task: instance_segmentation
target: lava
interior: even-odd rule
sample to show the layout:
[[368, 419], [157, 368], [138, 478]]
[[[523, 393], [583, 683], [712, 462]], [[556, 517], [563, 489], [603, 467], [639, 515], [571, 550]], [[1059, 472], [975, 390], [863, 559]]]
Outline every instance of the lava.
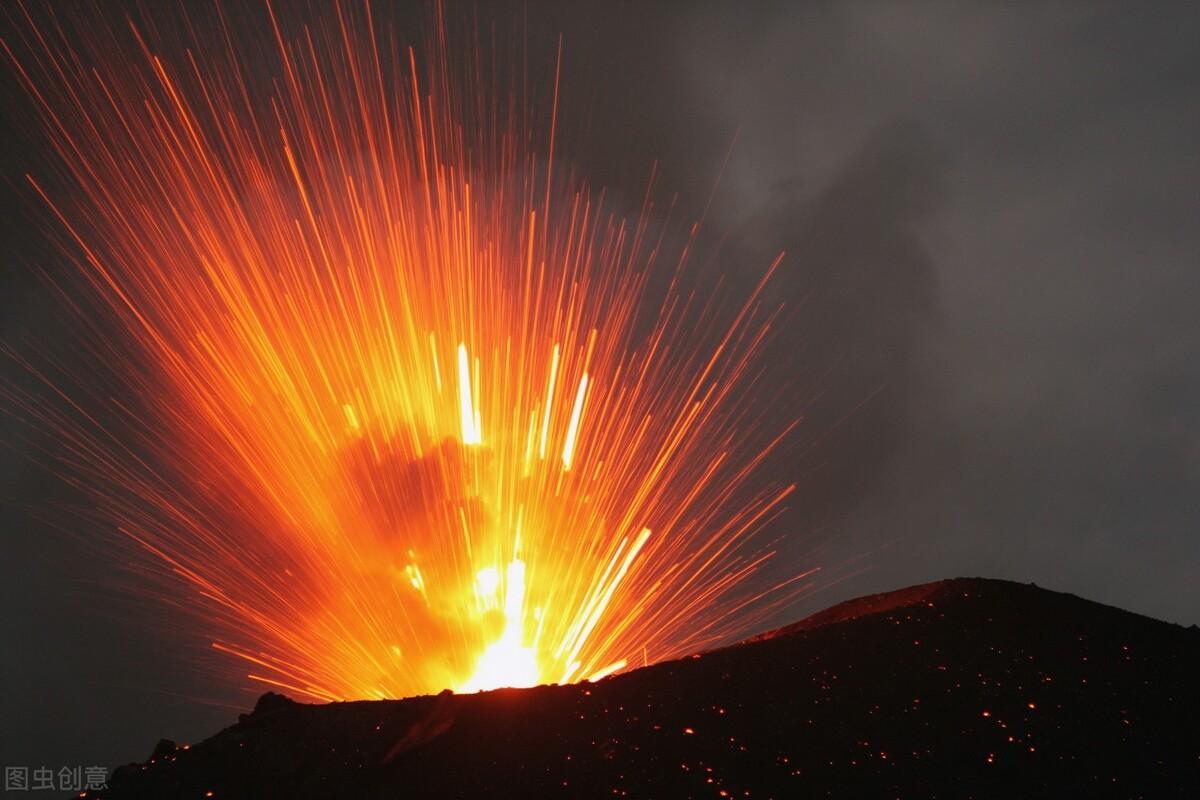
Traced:
[[[158, 607], [186, 618], [251, 679], [312, 699], [377, 698], [600, 678], [627, 666], [685, 654], [749, 632], [799, 584], [748, 580], [773, 553], [759, 535], [795, 487], [764, 479], [763, 464], [796, 421], [769, 430], [751, 401], [764, 343], [778, 314], [761, 293], [780, 261], [766, 266], [756, 288], [732, 307], [684, 288], [699, 228], [676, 247], [649, 190], [640, 213], [625, 216], [556, 159], [558, 78], [543, 110], [471, 40], [459, 50], [439, 7], [424, 47], [404, 47], [362, 7], [335, 7], [298, 23], [269, 6], [270, 48], [234, 37], [221, 8], [185, 23], [190, 40], [183, 57], [156, 50], [153, 26], [83, 24], [70, 42], [53, 9], [38, 17], [16, 5], [20, 34], [3, 48], [36, 106], [61, 169], [52, 182], [30, 175], [29, 184], [57, 222], [72, 269], [115, 323], [79, 346], [121, 375], [121, 394], [61, 392], [48, 376], [44, 396], [6, 386], [4, 398], [59, 438], [62, 471], [88, 488], [109, 525], [139, 552]], [[661, 297], [648, 287], [653, 273], [670, 279]], [[252, 72], [271, 62], [270, 90]]]

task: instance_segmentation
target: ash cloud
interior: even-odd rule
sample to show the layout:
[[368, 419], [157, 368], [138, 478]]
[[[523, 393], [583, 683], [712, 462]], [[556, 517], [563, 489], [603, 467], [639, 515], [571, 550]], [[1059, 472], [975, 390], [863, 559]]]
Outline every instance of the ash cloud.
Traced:
[[849, 567], [842, 582], [812, 604], [952, 574], [985, 574], [1033, 581], [1185, 624], [1200, 618], [1200, 537], [1200, 331], [1191, 308], [1200, 292], [1200, 155], [1200, 57], [1195, 49], [1200, 13], [1184, 4], [1005, 6], [1001, 4], [703, 4], [683, 18], [672, 3], [564, 10], [531, 8], [531, 26], [564, 31], [564, 92], [585, 88], [593, 140], [579, 158], [608, 179], [624, 177], [637, 158], [658, 159], [661, 185], [703, 204], [735, 134], [737, 141], [712, 202], [708, 230], [728, 233], [720, 268], [750, 276], [778, 248], [790, 252], [777, 292], [795, 309], [775, 346], [772, 379], [791, 386], [807, 415], [798, 459], [787, 468], [800, 486], [788, 533], [793, 558]]

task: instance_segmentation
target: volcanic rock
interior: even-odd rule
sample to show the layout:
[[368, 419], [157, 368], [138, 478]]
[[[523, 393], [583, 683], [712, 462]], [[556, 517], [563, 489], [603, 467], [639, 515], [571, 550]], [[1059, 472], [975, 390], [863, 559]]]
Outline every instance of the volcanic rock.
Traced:
[[956, 798], [1197, 797], [1200, 791], [1200, 633], [1060, 593], [1004, 581], [959, 578], [854, 600], [739, 645], [589, 683], [397, 700], [306, 705], [269, 693], [235, 725], [192, 747], [115, 772], [104, 798], [478, 798], [483, 797], [782, 798], [805, 797]]

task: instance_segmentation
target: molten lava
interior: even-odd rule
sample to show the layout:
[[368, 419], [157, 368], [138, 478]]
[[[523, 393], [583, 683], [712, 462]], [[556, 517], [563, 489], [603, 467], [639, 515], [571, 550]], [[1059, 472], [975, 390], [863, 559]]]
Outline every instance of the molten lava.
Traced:
[[[78, 345], [122, 375], [118, 397], [98, 389], [50, 403], [8, 387], [6, 396], [57, 432], [69, 473], [90, 488], [107, 520], [146, 557], [143, 577], [161, 587], [172, 613], [192, 614], [219, 650], [249, 667], [248, 678], [315, 699], [371, 698], [594, 678], [746, 634], [795, 584], [746, 581], [773, 552], [756, 538], [793, 488], [761, 480], [761, 466], [792, 425], [765, 434], [749, 400], [774, 310], [762, 307], [762, 284], [733, 309], [681, 289], [697, 234], [676, 248], [648, 194], [640, 215], [619, 215], [554, 160], [557, 77], [548, 115], [533, 113], [515, 81], [503, 81], [478, 45], [466, 48], [459, 68], [450, 68], [451, 36], [439, 11], [425, 61], [373, 21], [370, 7], [332, 10], [298, 28], [270, 11], [270, 48], [238, 40], [222, 16], [187, 22], [192, 41], [182, 58], [157, 53], [148, 34], [88, 23], [81, 43], [17, 5], [23, 37], [3, 46], [35, 102], [63, 169], [54, 182], [28, 179], [66, 233], [65, 250], [119, 329], [98, 322], [96, 338]], [[266, 58], [274, 74], [268, 92], [252, 73]], [[662, 295], [647, 288], [651, 273], [671, 281]]]

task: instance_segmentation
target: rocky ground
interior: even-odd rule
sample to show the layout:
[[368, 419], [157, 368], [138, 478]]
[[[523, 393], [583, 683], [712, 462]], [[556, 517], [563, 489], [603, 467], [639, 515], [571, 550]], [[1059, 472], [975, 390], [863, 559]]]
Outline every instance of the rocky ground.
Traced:
[[781, 630], [730, 648], [630, 672], [597, 683], [330, 705], [304, 705], [270, 693], [236, 724], [185, 750], [164, 740], [147, 763], [119, 768], [103, 798], [410, 798], [477, 797], [783, 798], [806, 797], [967, 798], [1200, 797], [1200, 632], [1031, 586], [983, 579], [956, 579], [853, 600]]

